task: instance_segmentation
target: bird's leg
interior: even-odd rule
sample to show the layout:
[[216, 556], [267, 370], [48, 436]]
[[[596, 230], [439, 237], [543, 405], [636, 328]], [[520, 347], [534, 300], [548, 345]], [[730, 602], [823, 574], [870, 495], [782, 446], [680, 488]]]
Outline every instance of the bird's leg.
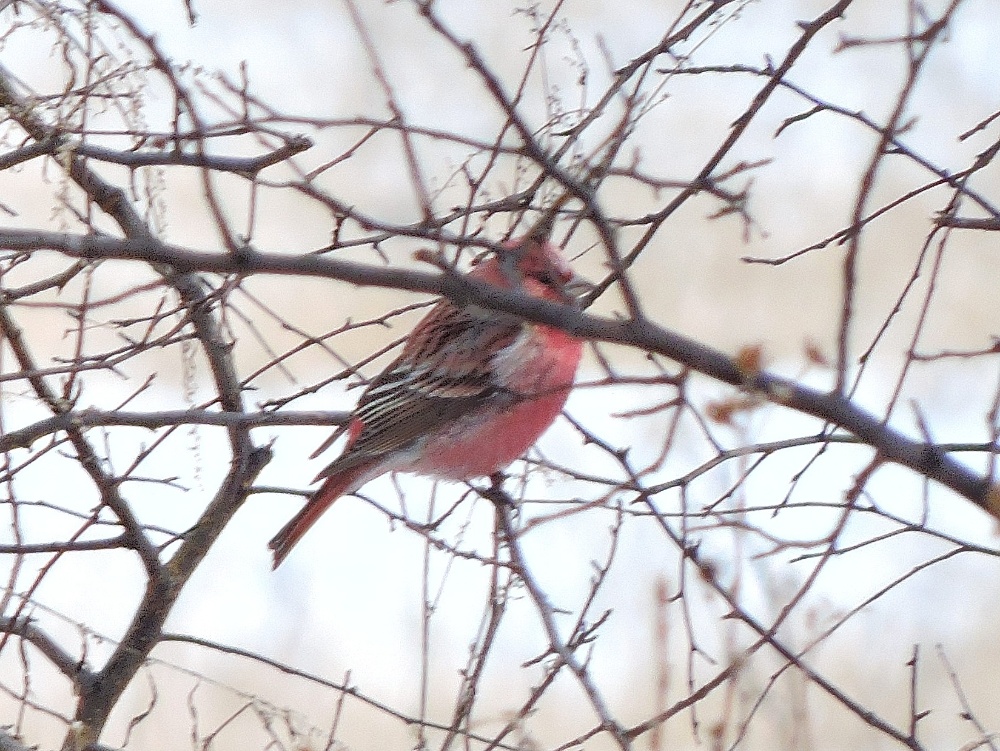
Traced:
[[499, 506], [515, 507], [515, 502], [503, 489], [503, 483], [506, 478], [505, 474], [499, 471], [489, 475], [490, 486], [480, 491], [483, 496]]
[[501, 472], [496, 472], [489, 476], [490, 485], [480, 490], [481, 495], [493, 503], [495, 514], [495, 533], [498, 543], [502, 544], [508, 537], [508, 533], [511, 529], [512, 517], [516, 507], [514, 500], [504, 491], [502, 486], [506, 476]]

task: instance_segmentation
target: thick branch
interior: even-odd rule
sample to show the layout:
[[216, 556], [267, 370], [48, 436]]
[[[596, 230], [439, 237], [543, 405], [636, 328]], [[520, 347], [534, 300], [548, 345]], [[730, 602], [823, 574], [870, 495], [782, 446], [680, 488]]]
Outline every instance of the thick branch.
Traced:
[[9, 734], [4, 727], [0, 727], [0, 751], [36, 751], [37, 746], [29, 746], [22, 743], [15, 737]]
[[291, 138], [283, 145], [267, 153], [252, 157], [223, 156], [163, 149], [152, 151], [122, 151], [85, 143], [74, 143], [66, 136], [56, 135], [44, 141], [35, 141], [25, 146], [0, 155], [0, 171], [41, 156], [52, 156], [64, 151], [83, 157], [134, 168], [160, 165], [201, 167], [220, 172], [228, 172], [253, 176], [265, 168], [279, 163], [312, 147], [311, 141], [304, 137]]
[[226, 479], [198, 522], [185, 536], [184, 542], [168, 564], [158, 574], [149, 578], [143, 600], [129, 628], [91, 689], [82, 695], [77, 713], [88, 742], [96, 740], [110, 712], [138, 669], [161, 638], [163, 626], [187, 580], [210, 549], [234, 510], [247, 496], [255, 478], [270, 459], [270, 449], [259, 448], [233, 462]]
[[0, 247], [23, 249], [51, 248], [75, 257], [128, 259], [169, 265], [179, 269], [226, 274], [290, 274], [342, 280], [355, 284], [440, 294], [460, 305], [473, 304], [558, 327], [583, 338], [624, 344], [668, 357], [714, 379], [765, 395], [769, 400], [841, 427], [877, 450], [887, 460], [896, 462], [943, 484], [994, 515], [1000, 516], [1000, 495], [988, 478], [981, 476], [932, 445], [903, 435], [842, 396], [813, 389], [765, 371], [746, 373], [726, 354], [648, 321], [622, 321], [585, 314], [573, 308], [507, 291], [452, 273], [431, 273], [366, 265], [314, 255], [289, 255], [246, 250], [237, 255], [189, 250], [147, 239], [141, 241], [10, 230], [0, 233]]
[[[0, 751], [38, 751], [38, 745], [26, 745], [17, 738], [5, 730], [4, 727], [0, 726]], [[86, 747], [86, 751], [115, 751], [117, 750], [100, 743], [91, 743]], [[2, 0], [0, 0], [0, 5], [2, 5]]]
[[996, 218], [973, 218], [944, 215], [937, 218], [935, 222], [938, 226], [962, 229], [971, 229], [989, 231], [1000, 231], [1000, 219]]
[[[77, 427], [67, 429], [82, 465], [100, 489], [103, 500], [121, 520], [143, 560], [148, 578], [145, 595], [130, 628], [89, 690], [81, 690], [77, 710], [80, 737], [66, 736], [64, 749], [97, 742], [111, 710], [155, 644], [180, 591], [232, 515], [245, 500], [252, 482], [271, 456], [268, 449], [254, 449], [246, 426], [234, 425], [228, 428], [232, 453], [230, 472], [215, 498], [165, 567], [160, 564], [158, 552], [142, 534], [127, 503], [120, 496], [118, 484], [104, 471], [95, 452]], [[189, 322], [196, 333], [210, 367], [222, 411], [239, 412], [243, 410], [241, 387], [231, 355], [231, 347], [216, 317], [214, 303], [200, 278], [189, 271], [160, 262], [153, 267], [172, 285], [186, 307]], [[116, 224], [129, 241], [156, 245], [154, 234], [134, 205], [126, 191], [111, 183], [89, 167], [86, 159], [69, 151], [65, 168], [69, 178]], [[27, 134], [37, 142], [50, 142], [60, 137], [59, 130], [46, 122], [17, 90], [11, 79], [0, 70], [0, 104]], [[56, 415], [69, 411], [70, 406], [57, 399], [42, 376], [28, 376], [34, 390]], [[26, 358], [26, 348], [11, 342], [22, 370], [33, 371], [35, 365]], [[20, 335], [4, 308], [0, 306], [0, 321], [8, 337]], [[197, 143], [199, 153], [204, 145]]]

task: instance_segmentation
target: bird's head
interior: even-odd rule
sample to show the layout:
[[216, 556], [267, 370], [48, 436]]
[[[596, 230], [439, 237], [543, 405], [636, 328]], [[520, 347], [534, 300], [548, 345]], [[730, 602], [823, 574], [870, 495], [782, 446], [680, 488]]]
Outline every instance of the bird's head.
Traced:
[[506, 241], [494, 255], [485, 259], [479, 259], [473, 272], [474, 276], [497, 286], [513, 288], [522, 287], [532, 295], [574, 304], [578, 304], [594, 287], [588, 281], [576, 274], [558, 247], [545, 238], [533, 233], [523, 237]]

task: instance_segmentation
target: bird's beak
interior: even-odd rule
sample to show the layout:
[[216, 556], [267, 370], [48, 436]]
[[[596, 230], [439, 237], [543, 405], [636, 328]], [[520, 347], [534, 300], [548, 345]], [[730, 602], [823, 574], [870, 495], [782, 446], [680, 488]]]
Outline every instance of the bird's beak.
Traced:
[[560, 286], [561, 291], [566, 302], [578, 307], [582, 307], [590, 293], [594, 291], [595, 285], [585, 278], [575, 274], [567, 281], [562, 283]]

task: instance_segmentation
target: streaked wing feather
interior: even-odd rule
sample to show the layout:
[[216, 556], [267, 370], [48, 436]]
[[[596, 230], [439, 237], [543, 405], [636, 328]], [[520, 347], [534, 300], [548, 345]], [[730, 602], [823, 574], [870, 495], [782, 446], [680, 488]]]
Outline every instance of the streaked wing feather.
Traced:
[[401, 355], [370, 383], [358, 402], [354, 415], [363, 425], [356, 439], [341, 456], [320, 473], [317, 479], [339, 472], [379, 456], [406, 449], [419, 439], [439, 427], [481, 407], [490, 398], [501, 394], [503, 390], [494, 382], [492, 361], [496, 353], [511, 345], [521, 333], [525, 324], [517, 319], [498, 318], [495, 312], [468, 307], [459, 309], [443, 301], [429, 313], [412, 333]]
[[349, 422], [336, 428], [326, 440], [315, 449], [309, 458], [314, 459], [323, 453], [347, 431], [349, 424]]

